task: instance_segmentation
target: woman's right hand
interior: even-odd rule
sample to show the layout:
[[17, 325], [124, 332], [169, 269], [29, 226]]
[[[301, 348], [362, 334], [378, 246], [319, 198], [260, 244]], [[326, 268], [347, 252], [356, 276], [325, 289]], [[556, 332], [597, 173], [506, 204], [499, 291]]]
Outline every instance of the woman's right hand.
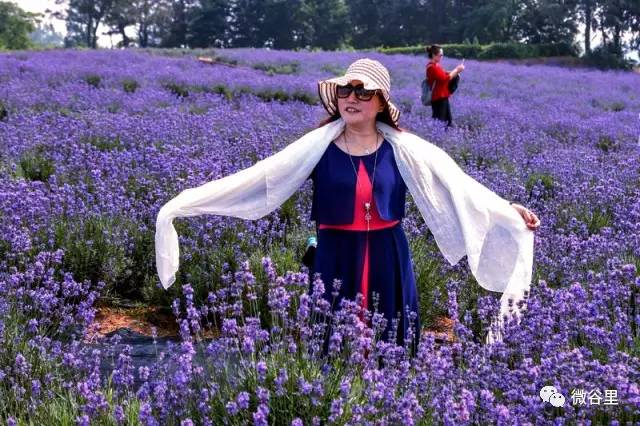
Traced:
[[465, 68], [464, 64], [459, 64], [456, 68], [456, 69], [458, 72], [458, 73], [462, 72]]

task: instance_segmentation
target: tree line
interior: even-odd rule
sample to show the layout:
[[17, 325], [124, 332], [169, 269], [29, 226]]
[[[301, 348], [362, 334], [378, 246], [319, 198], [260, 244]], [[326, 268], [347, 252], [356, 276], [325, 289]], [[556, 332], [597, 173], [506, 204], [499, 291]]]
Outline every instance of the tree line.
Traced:
[[[66, 47], [83, 46], [96, 48], [100, 23], [109, 29], [107, 33], [121, 35], [119, 46], [160, 47], [269, 47], [277, 49], [318, 48], [330, 50], [352, 47], [356, 49], [385, 46], [406, 46], [427, 43], [471, 43], [514, 42], [537, 43], [573, 43], [580, 27], [585, 27], [584, 44], [586, 52], [590, 52], [592, 37], [596, 31], [609, 51], [621, 54], [624, 49], [640, 48], [640, 1], [636, 0], [132, 0], [69, 0], [66, 11], [52, 14], [67, 21]], [[0, 30], [5, 19], [0, 6]], [[59, 4], [67, 3], [63, 0], [55, 0]]]

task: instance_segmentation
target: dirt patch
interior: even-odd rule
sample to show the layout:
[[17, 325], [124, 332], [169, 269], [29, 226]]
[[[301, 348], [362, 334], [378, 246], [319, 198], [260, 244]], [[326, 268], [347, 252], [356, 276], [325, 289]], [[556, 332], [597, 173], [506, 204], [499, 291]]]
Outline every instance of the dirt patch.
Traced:
[[[116, 307], [98, 307], [94, 320], [87, 333], [86, 340], [91, 341], [103, 337], [120, 329], [128, 329], [146, 336], [152, 336], [155, 327], [157, 337], [179, 337], [179, 327], [172, 313], [157, 307], [120, 308]], [[453, 331], [454, 321], [446, 317], [438, 317], [434, 328], [422, 330], [422, 334], [432, 334], [437, 341], [452, 342], [456, 341]], [[207, 330], [203, 337], [215, 337], [212, 331]]]
[[138, 333], [151, 337], [155, 326], [157, 337], [173, 337], [179, 335], [179, 328], [172, 313], [168, 313], [157, 307], [122, 308], [112, 307], [97, 307], [96, 314], [94, 320], [89, 329], [87, 338], [91, 340], [98, 338], [123, 328], [127, 328]]
[[437, 342], [445, 342], [452, 343], [456, 341], [454, 333], [454, 321], [451, 319], [445, 316], [437, 318], [434, 328], [422, 330], [422, 335], [433, 335]]

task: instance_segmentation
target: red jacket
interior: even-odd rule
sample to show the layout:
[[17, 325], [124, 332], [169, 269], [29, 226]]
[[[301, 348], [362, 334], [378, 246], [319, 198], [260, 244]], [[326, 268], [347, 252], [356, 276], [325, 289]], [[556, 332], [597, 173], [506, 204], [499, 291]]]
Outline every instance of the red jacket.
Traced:
[[432, 91], [432, 101], [440, 99], [447, 98], [451, 95], [448, 89], [448, 83], [450, 79], [449, 75], [440, 65], [430, 61], [427, 63], [426, 76], [428, 84], [432, 87], [435, 79], [435, 86]]

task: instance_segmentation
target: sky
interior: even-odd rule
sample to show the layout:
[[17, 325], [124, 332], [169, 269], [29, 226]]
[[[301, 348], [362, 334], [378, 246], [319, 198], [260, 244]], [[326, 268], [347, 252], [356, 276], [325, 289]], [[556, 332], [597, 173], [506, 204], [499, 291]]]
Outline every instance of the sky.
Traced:
[[[66, 8], [67, 2], [57, 6], [55, 0], [13, 0], [13, 2], [26, 11], [44, 14], [47, 9], [54, 11], [64, 11]], [[54, 19], [48, 19], [46, 15], [43, 19], [44, 23], [50, 22], [53, 24], [55, 31], [63, 35], [66, 35], [66, 24], [64, 20]], [[102, 24], [98, 28], [98, 46], [107, 48], [111, 47], [110, 38], [111, 37], [101, 34], [108, 29]], [[113, 36], [113, 44], [115, 45], [120, 39]]]
[[[57, 6], [53, 0], [15, 0], [12, 2], [16, 4], [22, 9], [29, 12], [44, 13], [47, 8], [53, 11], [62, 11], [65, 9], [65, 5]], [[66, 34], [66, 29], [65, 22], [61, 20], [52, 20], [49, 22], [52, 22], [57, 33]], [[45, 23], [50, 21], [45, 18]]]
[[[54, 0], [14, 0], [13, 2], [17, 4], [26, 11], [44, 13], [46, 9], [57, 11], [63, 11], [66, 6], [66, 1], [61, 5], [56, 5]], [[98, 46], [108, 48], [115, 44], [120, 40], [120, 36], [115, 35], [111, 38], [106, 35], [101, 34], [106, 31], [106, 27], [101, 24], [98, 29]], [[55, 30], [64, 36], [66, 33], [66, 26], [64, 20], [52, 20]], [[593, 36], [592, 41], [592, 46], [597, 46], [600, 42], [599, 32], [592, 32]], [[637, 50], [629, 53], [626, 56], [638, 61], [639, 58]], [[581, 44], [584, 37], [584, 29], [581, 25], [580, 32], [577, 37]]]

